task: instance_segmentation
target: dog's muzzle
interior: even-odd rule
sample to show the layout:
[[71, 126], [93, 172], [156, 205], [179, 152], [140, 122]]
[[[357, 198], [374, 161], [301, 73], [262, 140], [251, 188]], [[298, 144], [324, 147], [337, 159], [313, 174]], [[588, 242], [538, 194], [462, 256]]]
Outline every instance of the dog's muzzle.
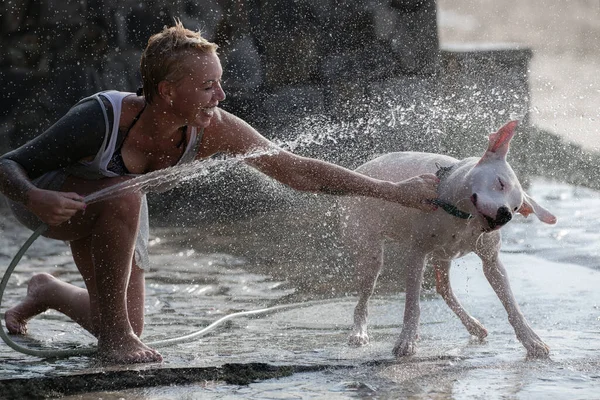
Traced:
[[503, 206], [497, 210], [497, 214], [495, 219], [487, 216], [484, 216], [489, 226], [492, 230], [503, 226], [507, 223], [512, 219], [512, 214], [508, 208]]

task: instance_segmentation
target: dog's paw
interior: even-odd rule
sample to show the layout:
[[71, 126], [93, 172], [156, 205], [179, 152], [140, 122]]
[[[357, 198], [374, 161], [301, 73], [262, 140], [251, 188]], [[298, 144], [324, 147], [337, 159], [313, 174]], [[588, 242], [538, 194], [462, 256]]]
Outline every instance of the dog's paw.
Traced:
[[526, 326], [526, 327], [530, 329], [524, 329], [521, 331], [517, 331], [518, 335], [516, 336], [526, 349], [527, 351], [527, 358], [548, 358], [550, 350], [549, 348], [533, 330]]
[[408, 356], [414, 355], [416, 352], [416, 348], [417, 348], [415, 340], [400, 340], [394, 345], [393, 352], [394, 356], [398, 358]]
[[539, 359], [548, 358], [550, 350], [548, 346], [542, 341], [539, 339], [527, 343], [523, 343], [527, 351], [527, 359]]
[[369, 337], [367, 333], [365, 332], [353, 332], [348, 338], [348, 343], [350, 346], [357, 347], [365, 346], [365, 345], [369, 344]]
[[464, 323], [465, 326], [467, 330], [471, 335], [476, 337], [481, 340], [488, 336], [488, 332], [486, 328], [476, 319], [472, 317], [471, 317], [468, 322]]

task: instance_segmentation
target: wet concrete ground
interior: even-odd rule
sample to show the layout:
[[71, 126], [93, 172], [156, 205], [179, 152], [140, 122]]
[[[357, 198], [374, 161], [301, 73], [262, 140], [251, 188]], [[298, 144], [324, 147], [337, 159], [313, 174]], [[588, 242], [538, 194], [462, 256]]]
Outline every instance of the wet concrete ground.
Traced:
[[[284, 215], [273, 213], [234, 222], [213, 223], [194, 228], [155, 227], [151, 253], [153, 268], [148, 272], [147, 325], [143, 338], [148, 342], [192, 333], [231, 313], [293, 302], [297, 307], [258, 317], [233, 319], [202, 338], [160, 349], [166, 361], [160, 365], [104, 366], [87, 356], [53, 360], [21, 355], [0, 343], [0, 393], [6, 398], [138, 399], [315, 398], [393, 398], [484, 399], [524, 398], [589, 399], [596, 396], [600, 387], [600, 256], [599, 240], [600, 196], [595, 191], [536, 181], [529, 192], [559, 217], [559, 224], [547, 227], [533, 217], [515, 219], [504, 230], [503, 258], [517, 299], [530, 323], [551, 348], [550, 360], [526, 360], [524, 347], [517, 341], [502, 306], [483, 276], [478, 260], [470, 255], [455, 263], [451, 277], [455, 291], [465, 307], [487, 327], [490, 335], [484, 342], [473, 340], [437, 294], [428, 289], [423, 292], [418, 355], [395, 361], [390, 353], [401, 326], [404, 298], [393, 278], [398, 274], [390, 264], [383, 276], [370, 312], [371, 345], [356, 349], [346, 346], [355, 299], [351, 281], [351, 268], [332, 232], [335, 215], [328, 206]], [[73, 283], [81, 283], [64, 243], [41, 239], [32, 246], [10, 282], [3, 301], [3, 311], [23, 296], [30, 275], [45, 270]], [[48, 312], [30, 322], [30, 335], [18, 341], [32, 347], [56, 348], [94, 344], [93, 338], [59, 313]], [[0, 262], [7, 264], [29, 234], [7, 216], [1, 223]]]

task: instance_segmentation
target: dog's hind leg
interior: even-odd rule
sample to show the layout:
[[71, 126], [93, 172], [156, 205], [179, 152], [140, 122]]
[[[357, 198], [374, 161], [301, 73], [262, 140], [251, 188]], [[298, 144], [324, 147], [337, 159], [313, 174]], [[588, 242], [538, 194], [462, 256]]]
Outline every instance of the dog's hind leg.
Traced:
[[416, 341], [418, 337], [418, 332], [420, 316], [420, 295], [425, 265], [425, 256], [421, 254], [411, 254], [406, 256], [406, 293], [403, 326], [400, 336], [395, 345], [392, 353], [397, 357], [412, 355], [416, 352]]
[[374, 242], [365, 241], [371, 245], [357, 245], [353, 250], [356, 267], [356, 281], [358, 285], [359, 299], [354, 311], [354, 323], [351, 334], [348, 339], [349, 344], [353, 346], [362, 346], [369, 343], [369, 337], [367, 331], [368, 305], [369, 300], [372, 295], [383, 264], [383, 243], [380, 239], [380, 243]]
[[441, 296], [449, 307], [458, 317], [471, 335], [475, 336], [480, 339], [485, 338], [488, 334], [486, 328], [476, 319], [469, 314], [463, 307], [453, 292], [449, 277], [449, 273], [451, 262], [434, 260], [433, 262], [436, 281], [436, 290]]

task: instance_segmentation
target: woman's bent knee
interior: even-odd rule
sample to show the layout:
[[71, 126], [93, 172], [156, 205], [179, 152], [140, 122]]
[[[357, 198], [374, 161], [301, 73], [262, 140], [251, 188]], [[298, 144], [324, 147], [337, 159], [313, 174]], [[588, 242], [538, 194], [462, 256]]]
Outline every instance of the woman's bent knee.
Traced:
[[142, 201], [142, 195], [138, 193], [130, 193], [123, 195], [119, 195], [109, 199], [94, 204], [100, 217], [110, 219], [115, 221], [115, 223], [126, 224], [133, 224], [137, 226], [139, 219]]

